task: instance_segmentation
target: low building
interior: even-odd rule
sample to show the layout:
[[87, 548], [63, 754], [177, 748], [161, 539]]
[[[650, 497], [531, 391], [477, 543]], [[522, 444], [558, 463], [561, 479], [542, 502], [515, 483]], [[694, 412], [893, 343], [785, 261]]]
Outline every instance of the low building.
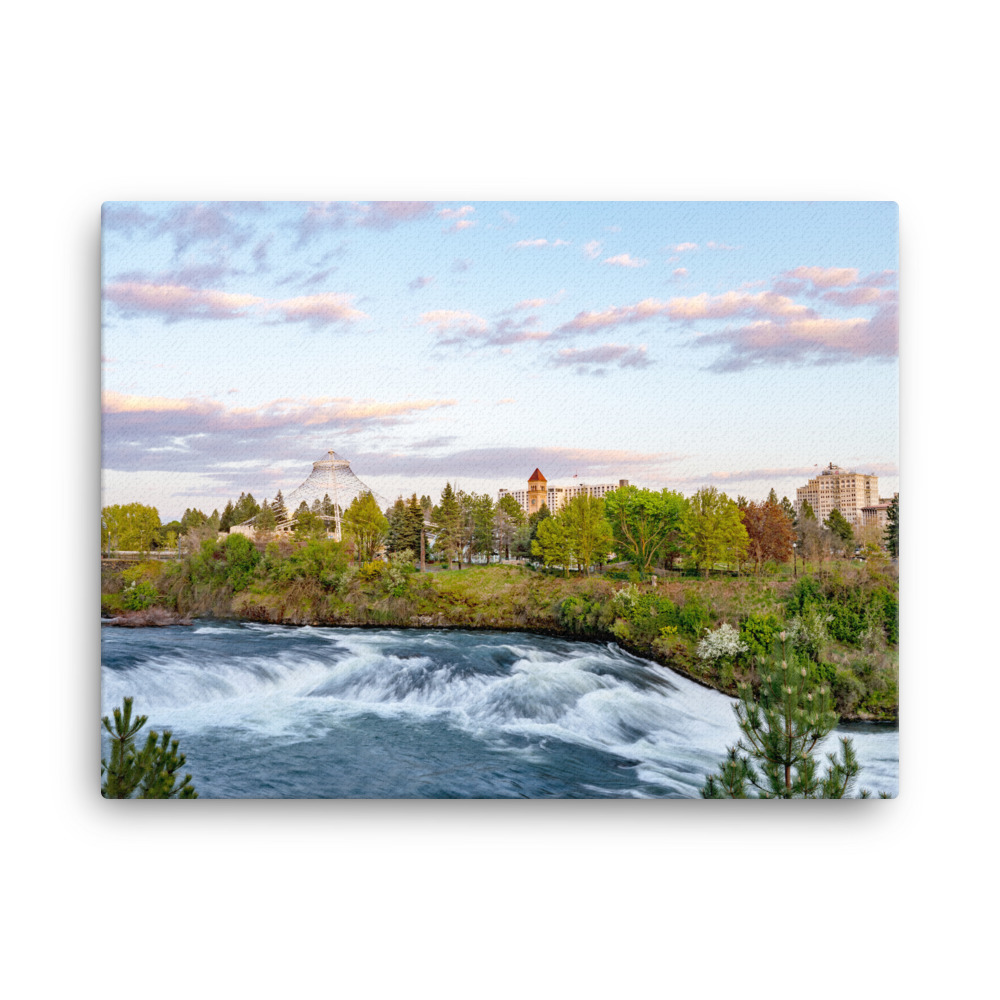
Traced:
[[[880, 498], [879, 503], [861, 508], [862, 522], [862, 526], [872, 524], [876, 525], [881, 530], [888, 528], [888, 512], [893, 500], [889, 498]], [[898, 498], [898, 492], [893, 496]]]
[[597, 484], [577, 483], [567, 486], [550, 485], [537, 467], [527, 482], [527, 489], [499, 489], [499, 498], [511, 495], [528, 516], [536, 513], [544, 504], [553, 515], [577, 496], [590, 496], [602, 498], [609, 492], [629, 485], [629, 481], [621, 478], [618, 482]]

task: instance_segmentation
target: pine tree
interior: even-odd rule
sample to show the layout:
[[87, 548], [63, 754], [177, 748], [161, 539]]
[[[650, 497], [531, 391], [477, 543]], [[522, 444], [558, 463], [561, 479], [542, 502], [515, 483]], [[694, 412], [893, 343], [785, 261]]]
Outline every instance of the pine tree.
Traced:
[[112, 739], [110, 761], [102, 759], [102, 795], [106, 798], [198, 798], [189, 772], [178, 784], [177, 773], [186, 764], [186, 756], [178, 752], [178, 740], [172, 740], [171, 731], [165, 731], [160, 737], [154, 730], [148, 733], [146, 742], [140, 751], [136, 749], [135, 738], [147, 721], [147, 716], [142, 715], [132, 718], [133, 697], [125, 697], [121, 709], [116, 707], [113, 711], [114, 723], [106, 716], [102, 717], [102, 725]]
[[276, 527], [277, 521], [273, 506], [265, 502], [254, 519], [254, 526], [257, 532], [264, 533], [271, 533]]
[[885, 543], [890, 556], [897, 560], [899, 556], [899, 493], [895, 494], [887, 512], [887, 526], [885, 530]]
[[780, 505], [782, 510], [791, 522], [795, 525], [796, 519], [795, 508], [787, 496], [783, 496]]
[[769, 492], [766, 503], [778, 506], [780, 502], [777, 496], [775, 489], [772, 487]]
[[[830, 754], [825, 775], [819, 776], [813, 753], [817, 746], [834, 728], [839, 720], [832, 706], [832, 696], [827, 686], [816, 683], [807, 666], [801, 665], [785, 646], [787, 635], [781, 632], [781, 655], [761, 668], [761, 685], [756, 695], [746, 681], [738, 686], [739, 700], [733, 707], [743, 737], [727, 751], [727, 759], [720, 764], [720, 773], [708, 776], [701, 792], [703, 798], [748, 798], [753, 793], [762, 798], [842, 798], [852, 790], [860, 769], [850, 738], [841, 738], [841, 757]], [[869, 792], [862, 790], [861, 797], [867, 797]]]
[[228, 532], [234, 522], [235, 512], [235, 507], [232, 500], [229, 500], [226, 505], [222, 514], [219, 525], [219, 531]]
[[853, 529], [851, 525], [838, 509], [834, 508], [824, 523], [834, 536], [839, 539], [842, 547], [846, 550], [853, 544], [854, 538]]
[[457, 497], [450, 483], [448, 481], [441, 494], [439, 506], [433, 511], [433, 519], [438, 527], [436, 546], [440, 547], [446, 558], [446, 564], [449, 569], [459, 547], [461, 513]]
[[280, 489], [272, 502], [271, 507], [275, 517], [275, 522], [278, 524], [288, 520], [288, 515], [281, 490]]

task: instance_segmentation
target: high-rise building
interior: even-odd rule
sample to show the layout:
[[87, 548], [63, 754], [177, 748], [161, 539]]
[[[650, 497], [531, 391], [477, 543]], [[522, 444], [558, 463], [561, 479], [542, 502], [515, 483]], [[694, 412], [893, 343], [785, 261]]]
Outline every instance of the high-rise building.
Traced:
[[866, 520], [862, 509], [879, 505], [878, 477], [846, 470], [831, 463], [819, 475], [809, 480], [807, 484], [797, 489], [796, 514], [800, 513], [804, 502], [808, 502], [820, 522], [825, 521], [836, 508], [846, 520], [855, 526], [861, 526]]
[[509, 495], [513, 497], [525, 513], [530, 516], [538, 511], [544, 503], [552, 514], [556, 513], [571, 500], [578, 496], [585, 495], [601, 498], [608, 492], [629, 485], [629, 481], [623, 478], [616, 483], [593, 484], [577, 483], [571, 486], [551, 486], [537, 467], [528, 481], [528, 488], [515, 490], [501, 489], [498, 497]]

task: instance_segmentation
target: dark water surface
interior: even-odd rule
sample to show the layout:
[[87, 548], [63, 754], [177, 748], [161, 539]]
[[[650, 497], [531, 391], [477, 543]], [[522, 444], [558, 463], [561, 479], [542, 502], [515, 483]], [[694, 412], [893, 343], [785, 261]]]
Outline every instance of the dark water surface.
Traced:
[[[506, 632], [306, 628], [220, 622], [158, 629], [102, 628], [102, 712], [108, 714], [127, 695], [134, 695], [136, 710], [150, 717], [149, 728], [174, 730], [200, 797], [693, 797], [739, 735], [729, 698], [609, 645]], [[855, 739], [865, 788], [898, 793], [898, 730], [893, 726], [853, 724], [839, 730]]]

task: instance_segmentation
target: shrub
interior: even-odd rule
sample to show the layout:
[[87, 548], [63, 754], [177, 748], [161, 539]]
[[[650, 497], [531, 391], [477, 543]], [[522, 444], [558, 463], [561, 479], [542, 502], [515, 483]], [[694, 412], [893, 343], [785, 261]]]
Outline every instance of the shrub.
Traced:
[[146, 580], [142, 580], [128, 584], [121, 593], [121, 606], [127, 610], [144, 610], [152, 605], [158, 597], [158, 593], [153, 584]]
[[740, 637], [747, 647], [748, 652], [755, 656], [766, 656], [770, 651], [775, 639], [781, 630], [781, 625], [775, 615], [749, 614], [740, 624]]
[[231, 533], [225, 541], [224, 546], [227, 579], [234, 592], [245, 590], [250, 584], [253, 578], [254, 572], [261, 559], [260, 555], [250, 540], [244, 535], [237, 533]]
[[700, 659], [714, 662], [723, 659], [731, 659], [740, 654], [748, 651], [749, 647], [741, 638], [737, 630], [727, 623], [723, 623], [717, 630], [708, 632], [698, 644], [697, 655]]
[[678, 614], [678, 621], [681, 631], [693, 639], [699, 638], [708, 626], [711, 619], [709, 611], [695, 595], [688, 598]]

